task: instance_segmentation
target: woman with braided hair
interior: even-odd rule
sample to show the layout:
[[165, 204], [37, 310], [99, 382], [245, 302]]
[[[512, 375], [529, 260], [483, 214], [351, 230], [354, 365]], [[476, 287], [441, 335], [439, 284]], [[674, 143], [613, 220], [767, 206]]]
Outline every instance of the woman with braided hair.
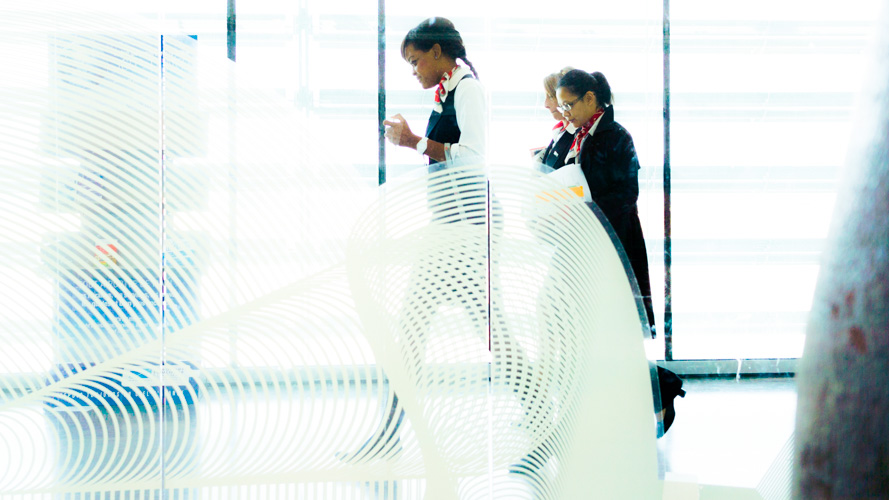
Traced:
[[[483, 164], [486, 150], [487, 105], [484, 89], [477, 79], [477, 72], [467, 56], [462, 37], [449, 19], [434, 17], [425, 20], [407, 33], [401, 45], [401, 53], [423, 89], [435, 89], [432, 111], [424, 136], [413, 133], [403, 115], [397, 114], [382, 122], [387, 127], [385, 135], [395, 145], [414, 149], [426, 158], [430, 175], [455, 164]], [[488, 235], [483, 231], [475, 231], [481, 238], [474, 245], [463, 242], [453, 248], [453, 262], [441, 262], [436, 255], [415, 255], [411, 267], [410, 286], [398, 317], [409, 322], [412, 329], [410, 342], [420, 358], [425, 358], [425, 345], [429, 335], [428, 329], [437, 308], [437, 302], [456, 301], [473, 314], [481, 309], [488, 299], [487, 258]], [[441, 196], [430, 187], [429, 207], [433, 214], [433, 221], [453, 229], [462, 224], [487, 227], [486, 211], [473, 204], [486, 184], [483, 176], [469, 176], [478, 178], [477, 184], [463, 179], [467, 199], [442, 201]], [[341, 460], [354, 463], [380, 458], [390, 458], [401, 451], [400, 430], [405, 414], [398, 403], [398, 397], [395, 393], [374, 434], [356, 452], [336, 454]], [[467, 210], [461, 216], [450, 217], [446, 210], [455, 205]], [[496, 277], [491, 277], [491, 294], [499, 287]], [[441, 291], [454, 284], [460, 288], [446, 293]], [[517, 349], [511, 341], [508, 348]], [[467, 206], [461, 205], [460, 201], [468, 201]]]
[[[486, 153], [486, 135], [487, 109], [485, 93], [473, 64], [468, 59], [462, 38], [452, 22], [445, 18], [433, 17], [422, 22], [406, 34], [401, 46], [402, 57], [411, 65], [414, 75], [424, 89], [436, 88], [434, 96], [434, 105], [424, 137], [414, 134], [403, 117], [399, 113], [384, 122], [387, 127], [386, 136], [393, 144], [414, 149], [427, 157], [431, 172], [439, 170], [448, 162], [480, 160]], [[460, 65], [458, 61], [465, 63], [466, 67]]]

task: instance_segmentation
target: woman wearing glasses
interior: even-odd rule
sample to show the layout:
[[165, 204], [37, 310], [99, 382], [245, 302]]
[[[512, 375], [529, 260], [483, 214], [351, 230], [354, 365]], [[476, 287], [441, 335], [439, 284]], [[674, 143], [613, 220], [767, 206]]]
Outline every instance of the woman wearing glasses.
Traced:
[[598, 72], [590, 74], [580, 70], [571, 70], [561, 77], [557, 85], [556, 93], [559, 104], [558, 109], [571, 124], [578, 129], [573, 142], [566, 156], [565, 163], [578, 163], [589, 185], [591, 197], [602, 211], [614, 229], [629, 259], [643, 297], [650, 325], [654, 326], [646, 248], [637, 209], [639, 165], [632, 137], [627, 130], [614, 120], [613, 100], [610, 86], [603, 74]]
[[[589, 186], [591, 197], [610, 223], [626, 253], [639, 286], [652, 334], [655, 325], [646, 248], [637, 209], [639, 164], [632, 138], [628, 131], [614, 120], [613, 98], [610, 85], [601, 72], [589, 73], [573, 69], [561, 77], [557, 85], [556, 95], [559, 103], [559, 109], [567, 120], [578, 129], [573, 143], [566, 156], [565, 164], [578, 162]], [[669, 428], [675, 415], [673, 400], [677, 395], [684, 396], [681, 380], [673, 373], [658, 367], [658, 373], [662, 406], [658, 411], [663, 420], [663, 432]]]
[[556, 86], [560, 78], [573, 68], [567, 67], [557, 72], [546, 76], [543, 81], [545, 93], [544, 107], [551, 113], [556, 122], [553, 128], [553, 138], [547, 147], [537, 152], [535, 160], [552, 168], [557, 169], [564, 165], [565, 157], [572, 143], [576, 128], [566, 119], [558, 109], [558, 103], [556, 95]]

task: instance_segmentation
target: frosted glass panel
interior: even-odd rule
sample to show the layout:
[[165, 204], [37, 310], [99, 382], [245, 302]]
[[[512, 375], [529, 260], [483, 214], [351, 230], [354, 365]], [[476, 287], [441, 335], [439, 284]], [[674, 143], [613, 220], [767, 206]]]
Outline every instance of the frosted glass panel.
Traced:
[[[168, 329], [164, 310], [162, 133], [162, 39], [149, 23], [75, 9], [43, 10], [38, 4], [3, 14], [1, 37], [6, 77], [0, 85], [4, 104], [0, 117], [0, 167], [3, 171], [2, 272], [4, 353], [0, 354], [0, 399], [3, 405], [3, 492], [41, 492], [86, 486], [92, 491], [103, 491], [108, 484], [127, 483], [142, 491], [158, 491], [162, 483], [162, 461], [166, 444], [178, 449], [186, 443], [170, 441], [165, 431], [165, 407], [183, 409], [194, 400], [188, 384], [165, 401], [158, 376], [162, 362], [161, 340]], [[167, 303], [187, 310], [191, 297], [187, 293]]]
[[[207, 27], [222, 16], [199, 1], [162, 9], [100, 10], [49, 2], [0, 15], [0, 37], [8, 75], [0, 84], [0, 166], [2, 170], [2, 312], [0, 367], [0, 497], [7, 498], [509, 498], [578, 498], [593, 485], [605, 497], [649, 498], [659, 494], [651, 372], [643, 347], [644, 309], [601, 213], [519, 159], [530, 146], [494, 139], [497, 162], [450, 166], [430, 175], [417, 157], [391, 163], [404, 174], [378, 187], [376, 96], [376, 10], [364, 5], [349, 18], [327, 4], [250, 3], [239, 8], [236, 63], [217, 29]], [[651, 116], [657, 110], [647, 82], [629, 92], [627, 117]], [[364, 63], [360, 76], [345, 79], [330, 63], [346, 57]], [[540, 89], [528, 83], [520, 116], [534, 116]], [[656, 34], [647, 20], [632, 24], [636, 48]], [[496, 100], [509, 92], [493, 61], [489, 70]], [[509, 105], [496, 104], [495, 128], [511, 124]], [[478, 19], [469, 31], [476, 46], [486, 46]], [[480, 52], [482, 62], [508, 43], [502, 40]], [[546, 141], [547, 120], [536, 120]], [[523, 24], [518, 16], [503, 27]]]

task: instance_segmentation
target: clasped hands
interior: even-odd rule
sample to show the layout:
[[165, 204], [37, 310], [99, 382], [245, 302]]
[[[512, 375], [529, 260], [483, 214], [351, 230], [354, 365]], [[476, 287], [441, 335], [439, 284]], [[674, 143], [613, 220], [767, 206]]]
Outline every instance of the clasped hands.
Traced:
[[386, 138], [393, 144], [399, 146], [407, 147], [415, 149], [421, 137], [414, 134], [401, 114], [397, 114], [382, 122], [387, 127], [385, 133]]

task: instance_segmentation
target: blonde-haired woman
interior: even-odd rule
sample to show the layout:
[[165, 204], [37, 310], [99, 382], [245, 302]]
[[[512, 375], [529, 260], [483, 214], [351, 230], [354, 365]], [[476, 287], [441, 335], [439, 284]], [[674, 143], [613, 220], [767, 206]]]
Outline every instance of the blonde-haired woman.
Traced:
[[573, 69], [572, 67], [566, 67], [559, 71], [546, 76], [543, 81], [545, 93], [544, 107], [551, 113], [556, 122], [554, 126], [552, 139], [548, 146], [537, 153], [535, 157], [537, 161], [554, 169], [558, 169], [564, 165], [565, 157], [569, 150], [573, 141], [576, 127], [566, 120], [558, 108], [558, 103], [556, 95], [556, 87], [560, 78]]

